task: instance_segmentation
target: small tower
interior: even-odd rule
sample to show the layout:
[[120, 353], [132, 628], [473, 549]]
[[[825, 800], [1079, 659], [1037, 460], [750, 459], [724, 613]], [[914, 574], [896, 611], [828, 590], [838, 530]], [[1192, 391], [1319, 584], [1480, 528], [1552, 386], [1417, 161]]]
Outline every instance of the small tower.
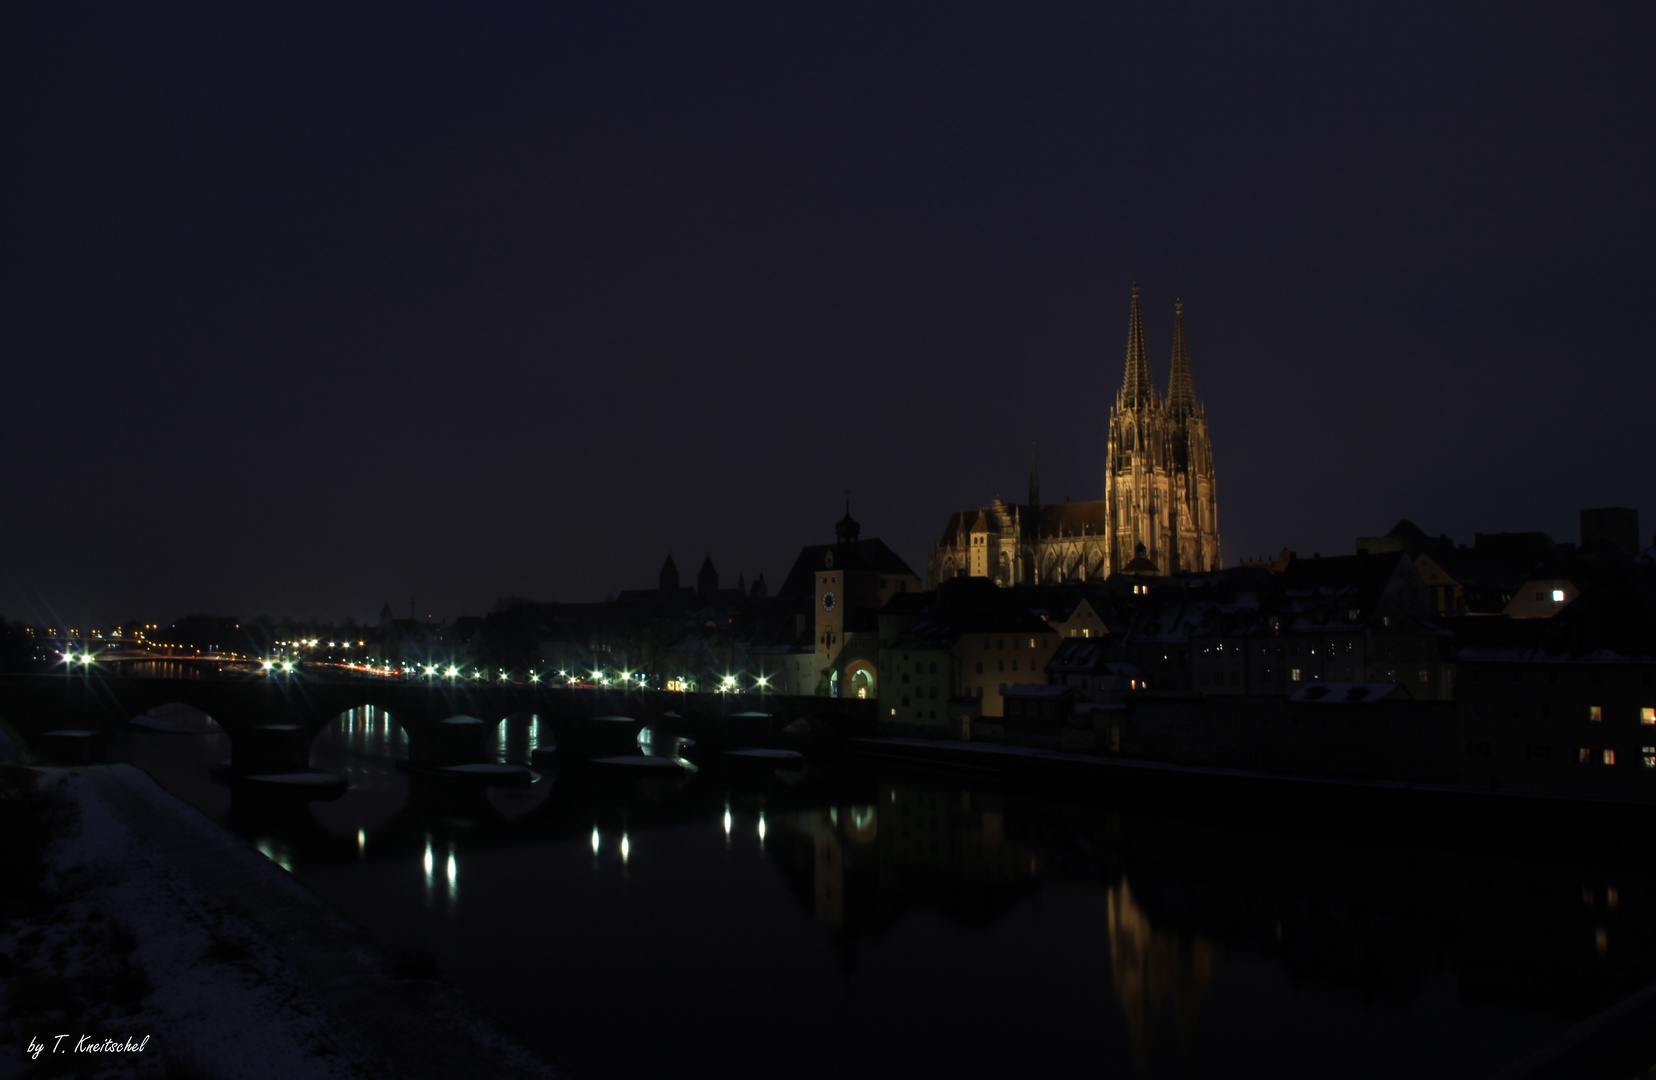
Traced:
[[698, 596], [704, 601], [710, 601], [716, 598], [719, 586], [719, 576], [712, 562], [710, 554], [705, 557], [697, 578], [697, 588]]
[[860, 533], [860, 525], [852, 517], [849, 510], [849, 499], [847, 495], [845, 504], [846, 508], [844, 517], [835, 525], [836, 537], [840, 545], [845, 546], [857, 543]]
[[658, 588], [664, 598], [670, 597], [679, 591], [679, 573], [672, 558], [669, 553], [659, 573], [658, 580]]

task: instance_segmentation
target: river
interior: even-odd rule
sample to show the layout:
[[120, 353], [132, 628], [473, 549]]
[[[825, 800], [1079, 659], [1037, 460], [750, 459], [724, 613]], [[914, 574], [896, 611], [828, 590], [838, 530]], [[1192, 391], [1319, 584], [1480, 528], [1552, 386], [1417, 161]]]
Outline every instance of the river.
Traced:
[[[189, 733], [123, 732], [111, 751], [246, 839], [420, 970], [427, 967], [578, 1074], [596, 1079], [682, 1072], [728, 1076], [1214, 1076], [1462, 1077], [1490, 1072], [1656, 979], [1656, 881], [1641, 850], [1610, 838], [1332, 821], [1317, 813], [1198, 812], [1113, 799], [1107, 792], [1043, 791], [838, 762], [735, 774], [707, 765], [684, 782], [628, 781], [547, 770], [526, 790], [462, 788], [411, 778], [391, 765], [401, 738], [387, 716], [365, 708], [342, 717], [316, 739], [314, 765], [347, 775], [350, 790], [331, 803], [262, 794], [210, 778], [229, 745], [210, 720], [182, 711], [165, 714]], [[520, 718], [501, 725], [500, 758], [522, 761], [540, 736], [538, 721]]]

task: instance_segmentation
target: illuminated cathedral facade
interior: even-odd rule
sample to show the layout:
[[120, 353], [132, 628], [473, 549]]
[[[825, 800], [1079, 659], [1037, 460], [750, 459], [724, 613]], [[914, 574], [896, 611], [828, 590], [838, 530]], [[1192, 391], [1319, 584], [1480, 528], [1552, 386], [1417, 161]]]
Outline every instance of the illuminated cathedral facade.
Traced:
[[928, 588], [958, 576], [987, 577], [1004, 586], [1098, 580], [1119, 572], [1161, 575], [1221, 568], [1215, 477], [1210, 436], [1204, 408], [1195, 395], [1180, 302], [1176, 302], [1171, 367], [1166, 395], [1159, 394], [1150, 370], [1137, 284], [1133, 285], [1125, 373], [1107, 425], [1103, 500], [1043, 506], [1033, 461], [1027, 504], [1006, 503], [998, 498], [987, 508], [955, 512], [928, 558]]

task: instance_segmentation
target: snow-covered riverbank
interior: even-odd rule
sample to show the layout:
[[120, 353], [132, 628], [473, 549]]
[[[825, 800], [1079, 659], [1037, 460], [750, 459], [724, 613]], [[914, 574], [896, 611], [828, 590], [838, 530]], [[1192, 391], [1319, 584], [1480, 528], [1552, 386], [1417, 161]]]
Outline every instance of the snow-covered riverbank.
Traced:
[[147, 775], [129, 765], [41, 771], [42, 780], [68, 803], [63, 826], [48, 852], [48, 886], [61, 898], [49, 908], [0, 928], [0, 976], [4, 976], [7, 1051], [0, 1061], [0, 1076], [95, 1071], [94, 1075], [276, 1078], [469, 1075], [554, 1077], [558, 1070], [433, 979], [419, 978], [420, 964], [388, 958], [368, 936], [235, 836], [159, 789]]

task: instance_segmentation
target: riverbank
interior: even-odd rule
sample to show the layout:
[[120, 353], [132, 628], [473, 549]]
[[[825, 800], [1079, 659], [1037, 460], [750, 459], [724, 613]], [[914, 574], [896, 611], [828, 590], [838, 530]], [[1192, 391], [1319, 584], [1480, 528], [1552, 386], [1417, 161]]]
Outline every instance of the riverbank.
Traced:
[[1522, 790], [1288, 774], [1206, 765], [1191, 765], [982, 742], [887, 737], [846, 740], [845, 751], [851, 757], [902, 769], [1020, 787], [1056, 785], [1066, 790], [1131, 798], [1144, 806], [1220, 813], [1243, 804], [1252, 812], [1277, 813], [1292, 818], [1311, 812], [1324, 817], [1381, 820], [1397, 827], [1441, 828], [1445, 821], [1485, 828], [1504, 838], [1534, 837], [1523, 830], [1574, 833], [1578, 843], [1656, 841], [1656, 805], [1643, 800]]
[[52, 1075], [286, 1078], [495, 1076], [550, 1079], [563, 1073], [433, 977], [429, 958], [387, 956], [361, 927], [351, 923], [247, 844], [166, 793], [136, 767], [117, 765], [35, 772], [53, 799], [56, 834], [46, 853], [45, 899], [0, 928], [0, 974], [6, 978], [4, 1009], [7, 1050], [0, 1062], [0, 1076]]

